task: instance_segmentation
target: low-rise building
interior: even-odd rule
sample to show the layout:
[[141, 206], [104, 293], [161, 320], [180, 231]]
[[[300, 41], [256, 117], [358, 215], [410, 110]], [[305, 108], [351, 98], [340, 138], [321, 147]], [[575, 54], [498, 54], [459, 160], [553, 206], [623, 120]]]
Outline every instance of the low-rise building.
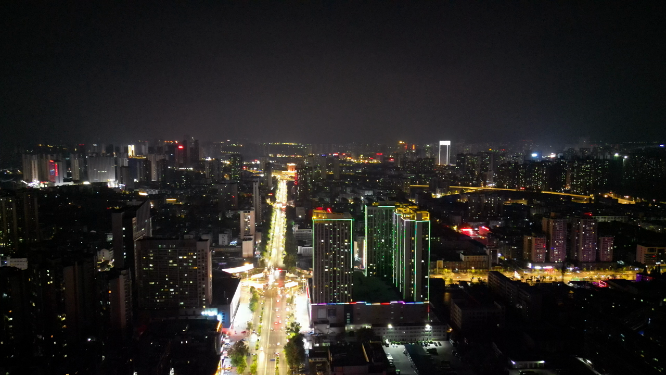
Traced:
[[451, 324], [456, 328], [461, 331], [501, 325], [504, 323], [504, 310], [500, 305], [490, 302], [480, 302], [470, 298], [464, 299], [453, 299], [451, 302]]
[[666, 264], [666, 246], [656, 246], [642, 245], [638, 244], [636, 252], [636, 261], [642, 264], [650, 266], [652, 265], [656, 265], [657, 263]]

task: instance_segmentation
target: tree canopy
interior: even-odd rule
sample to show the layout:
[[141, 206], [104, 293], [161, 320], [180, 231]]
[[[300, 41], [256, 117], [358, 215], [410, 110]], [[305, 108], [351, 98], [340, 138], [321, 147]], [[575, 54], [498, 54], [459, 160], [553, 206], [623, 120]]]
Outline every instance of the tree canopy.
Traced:
[[237, 367], [237, 372], [241, 375], [247, 366], [247, 359], [246, 359], [249, 354], [249, 349], [244, 341], [237, 341], [233, 345], [229, 351], [229, 358], [230, 356], [232, 366]]
[[289, 339], [287, 343], [284, 347], [285, 356], [287, 361], [288, 366], [293, 369], [298, 368], [305, 359], [305, 355], [304, 342], [303, 343], [304, 336], [299, 333]]
[[288, 339], [289, 338], [294, 337], [300, 333], [301, 327], [300, 323], [293, 321], [291, 322], [290, 322], [286, 329]]

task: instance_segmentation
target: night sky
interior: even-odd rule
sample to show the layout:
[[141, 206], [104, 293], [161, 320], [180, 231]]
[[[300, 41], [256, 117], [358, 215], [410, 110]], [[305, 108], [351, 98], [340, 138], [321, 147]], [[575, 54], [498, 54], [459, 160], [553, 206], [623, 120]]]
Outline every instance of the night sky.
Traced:
[[190, 2], [108, 2], [104, 1], [44, 2], [3, 1], [0, 7], [2, 30], [0, 37], [0, 144], [43, 142], [131, 142], [138, 139], [181, 139], [185, 133], [203, 140], [239, 139], [310, 142], [427, 142], [445, 139], [476, 141], [531, 139], [550, 142], [575, 140], [581, 136], [610, 141], [666, 139], [666, 21], [665, 2], [550, 1], [472, 2], [298, 2], [214, 1], [203, 5]]

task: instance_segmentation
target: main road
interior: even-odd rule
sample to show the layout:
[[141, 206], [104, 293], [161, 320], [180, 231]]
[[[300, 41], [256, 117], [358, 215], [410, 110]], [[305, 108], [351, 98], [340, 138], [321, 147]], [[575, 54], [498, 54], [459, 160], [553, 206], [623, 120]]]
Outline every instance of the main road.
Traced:
[[[259, 341], [259, 351], [256, 352], [259, 375], [280, 374], [287, 374], [287, 366], [283, 350], [286, 339], [285, 327], [287, 323], [287, 302], [284, 294], [284, 270], [282, 276], [278, 270], [283, 266], [283, 255], [285, 243], [286, 216], [285, 211], [287, 203], [287, 183], [285, 179], [279, 178], [272, 218], [271, 231], [265, 259], [267, 278], [263, 294], [263, 302], [255, 315], [261, 315], [260, 325], [261, 331], [258, 337]], [[250, 349], [254, 351], [256, 347], [255, 342]], [[276, 362], [279, 363], [276, 371]]]
[[[267, 236], [266, 252], [264, 256], [264, 271], [263, 276], [256, 275], [242, 281], [240, 308], [243, 312], [242, 317], [235, 319], [233, 332], [235, 340], [246, 339], [253, 359], [247, 363], [249, 367], [256, 356], [258, 375], [287, 374], [288, 370], [283, 348], [287, 341], [287, 334], [285, 330], [290, 321], [297, 321], [302, 327], [301, 332], [307, 332], [309, 328], [309, 305], [304, 286], [306, 278], [296, 275], [289, 275], [284, 268], [283, 258], [285, 249], [287, 186], [288, 176], [278, 175], [278, 182], [271, 220], [271, 229]], [[261, 298], [257, 309], [252, 315], [248, 307], [251, 296], [250, 289], [253, 285], [259, 291]], [[252, 321], [252, 329], [247, 329], [247, 321]]]

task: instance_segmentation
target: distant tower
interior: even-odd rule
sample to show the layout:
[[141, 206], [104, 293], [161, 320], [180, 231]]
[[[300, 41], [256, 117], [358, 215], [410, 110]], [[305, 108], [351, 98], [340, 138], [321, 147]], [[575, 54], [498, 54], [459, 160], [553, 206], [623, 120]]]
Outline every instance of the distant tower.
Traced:
[[240, 181], [242, 176], [243, 164], [243, 160], [241, 154], [233, 154], [229, 156], [229, 179], [232, 181]]
[[533, 234], [534, 235], [525, 235], [523, 238], [523, 258], [527, 261], [537, 263], [546, 263], [547, 256], [546, 236]]
[[252, 208], [252, 210], [244, 210], [240, 211], [240, 235], [242, 243], [242, 257], [247, 258], [254, 256], [255, 234], [255, 212]]
[[595, 262], [597, 253], [597, 224], [596, 220], [589, 218], [577, 218], [573, 220], [571, 231], [571, 239], [572, 245], [570, 250], [571, 254], [580, 262]]
[[439, 165], [449, 165], [450, 163], [450, 153], [451, 141], [440, 141], [439, 143], [438, 164]]
[[253, 185], [253, 192], [252, 196], [253, 200], [253, 204], [255, 215], [255, 222], [261, 224], [262, 222], [262, 208], [260, 191], [259, 187], [261, 182], [259, 178], [256, 178], [252, 181]]
[[567, 223], [566, 219], [550, 218], [542, 218], [542, 228], [546, 235], [547, 240], [548, 260], [549, 262], [560, 263], [565, 260], [567, 252]]
[[613, 254], [614, 238], [613, 236], [605, 236], [601, 237], [598, 237], [598, 249], [597, 260], [600, 262], [612, 262], [613, 258]]
[[64, 180], [66, 171], [65, 162], [58, 160], [54, 160], [50, 159], [48, 163], [49, 176], [48, 177], [50, 182], [57, 186], [62, 185]]

